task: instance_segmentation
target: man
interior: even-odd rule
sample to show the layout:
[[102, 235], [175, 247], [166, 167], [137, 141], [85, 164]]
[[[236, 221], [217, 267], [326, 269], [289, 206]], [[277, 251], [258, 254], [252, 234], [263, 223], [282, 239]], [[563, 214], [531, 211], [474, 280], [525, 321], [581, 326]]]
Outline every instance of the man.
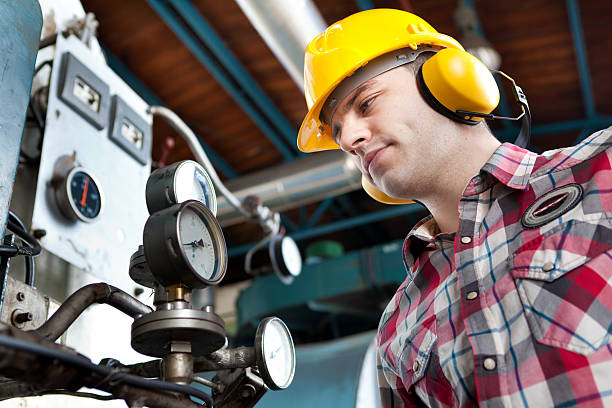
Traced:
[[[500, 144], [480, 120], [492, 111], [497, 103], [491, 96], [487, 78], [481, 90], [479, 62], [465, 62], [475, 72], [449, 81], [441, 91], [435, 81], [444, 79], [449, 66], [441, 54], [455, 52], [463, 59], [461, 46], [453, 39], [438, 33], [419, 17], [402, 11], [377, 9], [358, 13], [333, 25], [311, 42], [306, 50], [305, 83], [309, 111], [299, 132], [298, 145], [304, 152], [340, 148], [353, 156], [363, 175], [364, 189], [379, 201], [394, 203], [422, 202], [432, 214], [414, 226], [403, 245], [407, 277], [382, 315], [377, 338], [379, 381], [384, 407], [419, 406], [488, 406], [493, 407], [612, 406], [612, 148], [612, 128], [598, 132], [577, 146], [537, 154], [512, 144]], [[466, 107], [443, 100], [445, 93], [468, 87], [450, 99], [467, 100]], [[473, 106], [484, 99], [482, 109]]]

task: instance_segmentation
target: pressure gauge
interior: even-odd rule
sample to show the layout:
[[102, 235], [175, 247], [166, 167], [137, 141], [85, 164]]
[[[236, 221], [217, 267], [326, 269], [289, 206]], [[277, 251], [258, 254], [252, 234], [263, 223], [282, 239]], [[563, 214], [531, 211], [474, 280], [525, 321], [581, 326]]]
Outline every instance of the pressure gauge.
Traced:
[[81, 167], [73, 167], [58, 184], [55, 189], [55, 194], [58, 206], [61, 212], [68, 218], [72, 220], [79, 220], [85, 222], [92, 222], [98, 219], [102, 212], [104, 204], [102, 191], [96, 178], [88, 171]]
[[288, 328], [282, 320], [276, 317], [269, 317], [262, 320], [257, 329], [255, 341], [255, 346], [257, 366], [267, 387], [274, 390], [285, 389], [291, 384], [294, 376], [296, 363], [295, 356], [295, 350], [292, 338]]
[[284, 284], [291, 284], [295, 278], [301, 273], [302, 267], [302, 259], [297, 245], [293, 239], [289, 236], [277, 235], [271, 239], [269, 246], [269, 254], [274, 272]]
[[217, 202], [213, 184], [207, 173], [201, 165], [191, 160], [185, 160], [156, 170], [152, 172], [147, 182], [146, 189], [146, 201], [149, 212], [151, 214], [175, 204], [191, 200], [196, 200], [202, 202], [215, 216], [217, 209]]
[[143, 241], [145, 257], [152, 273], [160, 284], [164, 286], [183, 284], [192, 288], [202, 288], [219, 283], [224, 276], [226, 269], [228, 256], [225, 242], [220, 225], [210, 210], [202, 202], [195, 200], [189, 200], [152, 214], [145, 224]]

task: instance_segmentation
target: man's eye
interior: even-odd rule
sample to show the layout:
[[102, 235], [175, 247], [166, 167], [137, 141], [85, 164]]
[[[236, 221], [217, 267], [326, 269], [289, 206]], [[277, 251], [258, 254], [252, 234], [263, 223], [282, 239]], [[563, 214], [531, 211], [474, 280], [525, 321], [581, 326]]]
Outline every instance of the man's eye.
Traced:
[[359, 107], [361, 113], [365, 113], [367, 110], [371, 105], [375, 99], [377, 97], [372, 97], [368, 99], [367, 99], [360, 104]]

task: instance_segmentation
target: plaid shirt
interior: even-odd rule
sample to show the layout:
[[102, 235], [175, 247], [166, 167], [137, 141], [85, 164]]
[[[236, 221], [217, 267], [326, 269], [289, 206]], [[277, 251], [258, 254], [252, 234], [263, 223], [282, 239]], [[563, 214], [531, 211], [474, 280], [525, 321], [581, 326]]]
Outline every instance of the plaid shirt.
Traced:
[[408, 276], [383, 313], [378, 332], [378, 374], [383, 407], [425, 406], [436, 407], [458, 407], [479, 405], [493, 407], [566, 407], [578, 405], [593, 407], [612, 406], [612, 127], [593, 135], [576, 146], [547, 152], [539, 155], [510, 144], [502, 144], [467, 186], [459, 203], [460, 222], [457, 233], [441, 233], [432, 217], [425, 218], [415, 226], [406, 239], [403, 250]]

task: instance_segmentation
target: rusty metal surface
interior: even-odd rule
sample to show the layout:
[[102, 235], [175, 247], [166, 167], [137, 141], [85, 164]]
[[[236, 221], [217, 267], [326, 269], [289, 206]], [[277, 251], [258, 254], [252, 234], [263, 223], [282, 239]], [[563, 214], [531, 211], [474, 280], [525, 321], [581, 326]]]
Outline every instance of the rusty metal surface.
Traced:
[[[5, 323], [24, 330], [33, 330], [39, 328], [47, 319], [48, 315], [54, 311], [58, 306], [57, 302], [39, 292], [37, 289], [26, 284], [9, 276], [7, 282], [0, 320]], [[31, 313], [31, 319], [23, 321], [16, 316], [21, 315]]]

